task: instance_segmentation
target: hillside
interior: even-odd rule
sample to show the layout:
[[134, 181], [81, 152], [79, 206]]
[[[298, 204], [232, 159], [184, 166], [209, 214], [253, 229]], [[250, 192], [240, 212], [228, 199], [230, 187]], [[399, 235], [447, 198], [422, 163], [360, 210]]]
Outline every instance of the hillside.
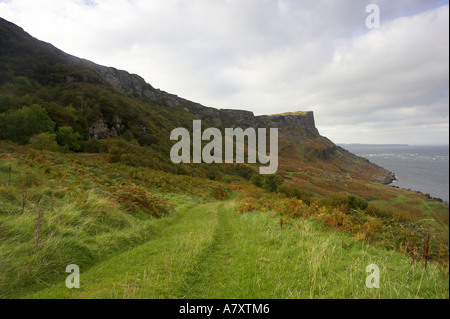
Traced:
[[[72, 56], [31, 36], [19, 27], [0, 17], [0, 298], [58, 297], [227, 298], [343, 298], [448, 298], [448, 207], [416, 193], [387, 186], [394, 177], [390, 172], [338, 146], [320, 134], [311, 111], [257, 116], [248, 111], [207, 107], [155, 88], [139, 76]], [[201, 119], [203, 127], [279, 128], [279, 165], [277, 174], [261, 176], [254, 164], [175, 164], [168, 158], [174, 142], [169, 139], [172, 129], [182, 127], [192, 130], [194, 119]], [[364, 287], [365, 267], [369, 263], [377, 263], [390, 279], [382, 283], [386, 289], [375, 292]], [[64, 289], [65, 266], [76, 262], [81, 268], [87, 285], [75, 292]]]
[[[192, 127], [191, 119], [200, 118], [211, 126], [222, 127], [279, 127], [282, 148], [280, 155], [282, 170], [294, 169], [299, 170], [307, 161], [314, 164], [308, 175], [316, 175], [316, 170], [320, 174], [324, 171], [333, 172], [332, 178], [343, 178], [349, 174], [364, 178], [375, 182], [388, 182], [393, 178], [388, 172], [343, 150], [327, 139], [321, 136], [316, 128], [312, 112], [302, 112], [265, 116], [254, 116], [252, 112], [235, 110], [221, 110], [204, 106], [154, 88], [137, 75], [109, 67], [105, 67], [67, 54], [49, 44], [34, 39], [18, 27], [4, 20], [0, 20], [0, 94], [0, 99], [3, 111], [22, 106], [24, 97], [29, 97], [28, 103], [42, 105], [56, 124], [56, 128], [63, 126], [70, 126], [86, 140], [91, 140], [122, 136], [128, 136], [139, 141], [140, 145], [152, 148], [166, 167], [170, 162], [168, 155], [168, 134], [174, 127]], [[15, 85], [13, 91], [9, 89], [11, 84]]]
[[[445, 248], [433, 239], [430, 248], [428, 265], [425, 269], [421, 254], [423, 229], [419, 225], [365, 214], [361, 209], [337, 209], [330, 206], [307, 205], [297, 199], [265, 191], [250, 185], [225, 184], [195, 177], [174, 175], [146, 168], [138, 169], [118, 163], [107, 163], [103, 156], [52, 153], [0, 142], [0, 262], [0, 298], [327, 298], [448, 298], [448, 267]], [[373, 263], [378, 264], [382, 277], [380, 290], [365, 288], [366, 266]], [[81, 289], [66, 289], [66, 265], [76, 263], [81, 269]]]

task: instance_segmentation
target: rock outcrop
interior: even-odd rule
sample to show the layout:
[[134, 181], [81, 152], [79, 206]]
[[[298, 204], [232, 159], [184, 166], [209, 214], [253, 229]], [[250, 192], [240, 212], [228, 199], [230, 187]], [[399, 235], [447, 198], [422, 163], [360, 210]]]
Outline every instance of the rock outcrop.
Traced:
[[282, 130], [298, 129], [299, 128], [305, 129], [315, 134], [320, 135], [315, 125], [314, 116], [312, 111], [298, 112], [255, 116], [253, 112], [244, 110], [226, 109], [218, 109], [210, 107], [206, 107], [198, 104], [193, 104], [186, 107], [187, 110], [201, 119], [217, 126], [232, 127], [242, 127], [240, 128], [255, 127], [278, 128]]
[[152, 101], [158, 101], [170, 106], [183, 106], [183, 108], [203, 120], [217, 126], [230, 127], [270, 127], [282, 129], [296, 129], [300, 128], [308, 130], [313, 133], [319, 134], [315, 124], [313, 113], [312, 111], [255, 116], [253, 112], [249, 111], [232, 109], [220, 109], [209, 107], [181, 98], [176, 95], [154, 88], [138, 75], [129, 73], [125, 71], [99, 65], [87, 60], [81, 59], [71, 56], [66, 57], [74, 62], [81, 63], [95, 69], [100, 76], [107, 82], [114, 87], [128, 94], [138, 97], [144, 97]]
[[104, 121], [102, 116], [97, 121], [91, 124], [90, 129], [90, 139], [103, 139], [116, 137], [121, 135], [121, 131], [122, 127], [120, 119], [116, 119], [115, 123], [110, 129]]

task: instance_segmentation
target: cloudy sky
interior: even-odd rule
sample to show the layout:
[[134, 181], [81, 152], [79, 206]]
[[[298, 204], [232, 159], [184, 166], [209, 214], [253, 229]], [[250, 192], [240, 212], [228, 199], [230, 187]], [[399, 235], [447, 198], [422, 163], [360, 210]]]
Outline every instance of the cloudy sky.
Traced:
[[[339, 143], [379, 143], [448, 144], [449, 118], [449, 1], [435, 0], [187, 0], [40, 0], [0, 0], [0, 16], [20, 26], [33, 36], [53, 44], [67, 53], [138, 74], [155, 87], [205, 105], [220, 108], [247, 109], [258, 115], [303, 110], [313, 110], [320, 133]], [[371, 12], [365, 12], [368, 4], [377, 4], [380, 10], [380, 28], [367, 28], [366, 21]]]

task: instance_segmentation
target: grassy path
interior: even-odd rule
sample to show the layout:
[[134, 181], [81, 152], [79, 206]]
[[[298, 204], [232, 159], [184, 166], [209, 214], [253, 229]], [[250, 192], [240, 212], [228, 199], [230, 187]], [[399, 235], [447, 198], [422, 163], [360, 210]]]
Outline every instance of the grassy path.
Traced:
[[[281, 232], [277, 217], [268, 211], [241, 215], [234, 211], [232, 201], [203, 204], [187, 209], [172, 223], [167, 225], [158, 238], [109, 259], [81, 273], [81, 289], [67, 289], [63, 283], [38, 292], [28, 297], [49, 298], [416, 298], [448, 298], [448, 278], [443, 271], [431, 265], [425, 273], [420, 265], [413, 267], [406, 256], [352, 240], [348, 235], [322, 231], [313, 222], [300, 220], [293, 225], [286, 225]], [[365, 288], [366, 266], [373, 263], [378, 264], [381, 274], [381, 289]]]
[[188, 210], [172, 224], [168, 225], [158, 238], [112, 258], [91, 268], [80, 276], [81, 289], [67, 289], [64, 283], [39, 292], [29, 297], [48, 298], [173, 298], [178, 297], [176, 289], [185, 285], [186, 275], [194, 265], [193, 263], [209, 244], [217, 226], [216, 209], [219, 204], [214, 203], [199, 206]]

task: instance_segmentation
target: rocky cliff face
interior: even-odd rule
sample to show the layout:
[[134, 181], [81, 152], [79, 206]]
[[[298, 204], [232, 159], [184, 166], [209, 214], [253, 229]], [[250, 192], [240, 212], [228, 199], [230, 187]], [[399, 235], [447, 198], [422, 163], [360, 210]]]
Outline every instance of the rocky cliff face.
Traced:
[[70, 56], [71, 61], [85, 64], [96, 70], [104, 80], [114, 87], [128, 94], [138, 97], [144, 97], [152, 101], [161, 101], [170, 106], [182, 106], [185, 110], [214, 125], [226, 127], [267, 127], [278, 128], [282, 130], [302, 128], [318, 135], [319, 133], [315, 125], [314, 117], [312, 111], [255, 116], [253, 112], [243, 110], [225, 109], [218, 109], [204, 106], [200, 104], [181, 98], [176, 95], [165, 92], [154, 88], [141, 77], [135, 74], [131, 74], [125, 71], [99, 65], [89, 61]]
[[307, 111], [305, 112], [301, 112], [287, 113], [271, 115], [265, 115], [256, 117], [258, 126], [265, 127], [278, 127], [282, 129], [295, 129], [302, 128], [319, 135], [319, 133], [315, 125], [314, 116], [312, 111]]
[[144, 97], [152, 101], [163, 101], [170, 106], [178, 106], [184, 103], [194, 103], [179, 97], [176, 95], [154, 88], [141, 77], [135, 74], [131, 74], [126, 71], [116, 69], [116, 68], [99, 65], [88, 60], [82, 59], [68, 55], [65, 57], [73, 63], [80, 63], [96, 71], [107, 83], [120, 90], [135, 97]]
[[[111, 67], [102, 66], [87, 60], [70, 55], [58, 49], [52, 45], [33, 38], [19, 27], [0, 18], [0, 27], [17, 39], [25, 49], [21, 51], [31, 56], [44, 56], [49, 57], [49, 63], [59, 63], [63, 65], [71, 65], [75, 69], [90, 70], [82, 74], [68, 74], [57, 82], [69, 83], [78, 82], [94, 83], [105, 82], [125, 93], [139, 98], [143, 97], [151, 101], [161, 103], [168, 106], [178, 106], [213, 125], [223, 127], [276, 127], [282, 131], [301, 128], [318, 135], [318, 131], [315, 127], [313, 112], [299, 112], [274, 115], [256, 116], [250, 111], [239, 110], [219, 109], [204, 106], [158, 89], [154, 88], [138, 75]], [[96, 123], [91, 123], [91, 138], [105, 138], [120, 135], [120, 127], [107, 127], [103, 120], [99, 119]], [[5, 43], [6, 48], [0, 48], [0, 52], [6, 50], [4, 54], [15, 55], [7, 50], [8, 43]]]

